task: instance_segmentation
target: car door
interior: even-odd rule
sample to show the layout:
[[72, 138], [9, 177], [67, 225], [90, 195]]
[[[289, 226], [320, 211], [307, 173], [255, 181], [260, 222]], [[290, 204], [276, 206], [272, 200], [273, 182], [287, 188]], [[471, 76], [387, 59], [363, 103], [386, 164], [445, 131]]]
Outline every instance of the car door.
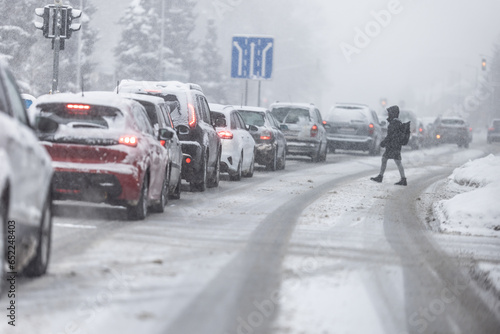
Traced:
[[33, 131], [30, 127], [26, 111], [13, 77], [7, 72], [0, 72], [0, 109], [4, 130], [0, 134], [0, 144], [9, 157], [12, 180], [11, 181], [10, 218], [16, 221], [19, 226], [19, 230], [26, 228], [36, 231], [41, 219], [42, 209], [47, 196], [50, 182], [51, 164], [50, 159], [45, 151], [40, 145]]
[[241, 132], [244, 160], [242, 166], [248, 168], [252, 162], [254, 153], [255, 141], [250, 133], [247, 129], [244, 121], [240, 114], [236, 110], [233, 114], [237, 123], [238, 131]]
[[159, 198], [161, 194], [167, 159], [163, 158], [165, 149], [161, 145], [157, 138], [154, 135], [154, 128], [152, 127], [145, 110], [143, 106], [138, 103], [134, 103], [134, 117], [138, 128], [141, 133], [141, 137], [144, 141], [144, 144], [140, 143], [144, 155], [141, 158], [144, 167], [149, 169], [149, 199], [153, 199], [155, 200]]
[[278, 120], [275, 117], [271, 112], [267, 111], [266, 113], [266, 117], [267, 121], [271, 127], [272, 129], [275, 140], [275, 144], [278, 151], [278, 156], [282, 156], [283, 154], [283, 150], [287, 151], [286, 150], [286, 141], [285, 136], [281, 130], [280, 127]]
[[[171, 166], [170, 185], [173, 186], [177, 185], [177, 180], [181, 177], [182, 155], [181, 145], [179, 140], [177, 134], [175, 133], [168, 143], [169, 149], [169, 159]], [[161, 117], [164, 121], [165, 127], [171, 129], [175, 132], [175, 129], [170, 114], [167, 110], [166, 104], [160, 106]]]
[[199, 126], [203, 127], [206, 137], [208, 147], [209, 151], [209, 166], [215, 167], [219, 159], [219, 138], [215, 129], [212, 124], [211, 119], [209, 106], [207, 101], [205, 97], [201, 95], [196, 94], [197, 103], [202, 119]]

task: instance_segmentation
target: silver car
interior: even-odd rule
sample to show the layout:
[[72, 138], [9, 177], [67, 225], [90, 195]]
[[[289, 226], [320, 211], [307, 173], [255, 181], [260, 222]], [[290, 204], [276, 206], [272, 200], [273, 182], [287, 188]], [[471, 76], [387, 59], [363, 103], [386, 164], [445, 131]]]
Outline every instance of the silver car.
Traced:
[[369, 155], [376, 155], [380, 153], [380, 143], [383, 138], [383, 132], [377, 114], [366, 105], [358, 104], [336, 104], [327, 112], [325, 118], [326, 122], [325, 126], [327, 130], [328, 144], [331, 153], [337, 149], [354, 150], [369, 151]]
[[295, 103], [283, 103], [277, 102], [270, 106], [271, 112], [280, 123], [280, 127], [284, 134], [287, 142], [287, 154], [292, 155], [305, 155], [311, 157], [313, 162], [325, 161], [327, 152], [327, 139], [322, 117], [320, 111], [313, 104]]

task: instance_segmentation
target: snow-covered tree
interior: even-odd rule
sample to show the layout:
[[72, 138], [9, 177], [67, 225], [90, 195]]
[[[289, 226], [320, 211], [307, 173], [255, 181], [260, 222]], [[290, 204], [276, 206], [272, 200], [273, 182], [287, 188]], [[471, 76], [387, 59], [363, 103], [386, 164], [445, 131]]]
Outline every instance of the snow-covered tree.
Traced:
[[223, 74], [222, 69], [223, 58], [220, 54], [220, 49], [218, 46], [218, 35], [214, 20], [209, 20], [207, 25], [206, 36], [198, 53], [197, 62], [198, 66], [191, 76], [191, 80], [201, 85], [210, 102], [211, 101], [221, 103], [225, 103], [228, 78]]
[[[118, 78], [127, 78], [141, 80], [187, 80], [193, 63], [192, 54], [195, 45], [190, 39], [190, 35], [194, 28], [194, 2], [190, 0], [181, 1], [147, 0], [133, 0], [119, 22], [124, 27], [121, 40], [114, 53], [117, 59], [117, 72]], [[163, 26], [163, 48], [162, 50], [161, 32]]]
[[8, 0], [0, 0], [0, 59], [7, 63], [18, 80], [21, 81], [24, 76], [24, 71], [27, 60], [29, 56], [29, 51], [31, 47], [36, 41], [36, 37], [34, 33], [35, 27], [33, 26], [34, 10], [36, 7], [36, 0], [20, 0], [16, 1]]

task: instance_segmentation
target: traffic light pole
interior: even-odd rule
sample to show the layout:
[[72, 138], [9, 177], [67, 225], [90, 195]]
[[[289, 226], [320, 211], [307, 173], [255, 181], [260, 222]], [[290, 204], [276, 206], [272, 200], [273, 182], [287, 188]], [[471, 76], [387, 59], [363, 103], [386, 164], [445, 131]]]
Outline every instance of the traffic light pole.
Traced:
[[53, 39], [54, 47], [54, 53], [53, 70], [52, 91], [51, 89], [52, 94], [57, 93], [58, 87], [59, 63], [59, 57], [61, 40], [60, 36], [61, 22], [61, 10], [60, 3], [56, 3], [56, 15], [55, 34], [55, 38]]

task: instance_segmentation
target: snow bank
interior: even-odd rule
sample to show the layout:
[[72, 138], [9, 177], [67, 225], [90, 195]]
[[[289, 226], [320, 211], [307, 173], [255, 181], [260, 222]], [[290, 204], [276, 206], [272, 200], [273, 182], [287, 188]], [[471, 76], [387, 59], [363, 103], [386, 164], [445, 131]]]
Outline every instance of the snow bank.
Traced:
[[497, 202], [500, 197], [500, 157], [489, 155], [487, 157], [471, 161], [456, 169], [448, 179], [447, 189], [451, 192], [459, 193], [451, 198], [439, 201], [434, 205], [434, 210], [440, 221], [442, 231], [466, 234], [496, 236], [500, 236], [500, 207]]

